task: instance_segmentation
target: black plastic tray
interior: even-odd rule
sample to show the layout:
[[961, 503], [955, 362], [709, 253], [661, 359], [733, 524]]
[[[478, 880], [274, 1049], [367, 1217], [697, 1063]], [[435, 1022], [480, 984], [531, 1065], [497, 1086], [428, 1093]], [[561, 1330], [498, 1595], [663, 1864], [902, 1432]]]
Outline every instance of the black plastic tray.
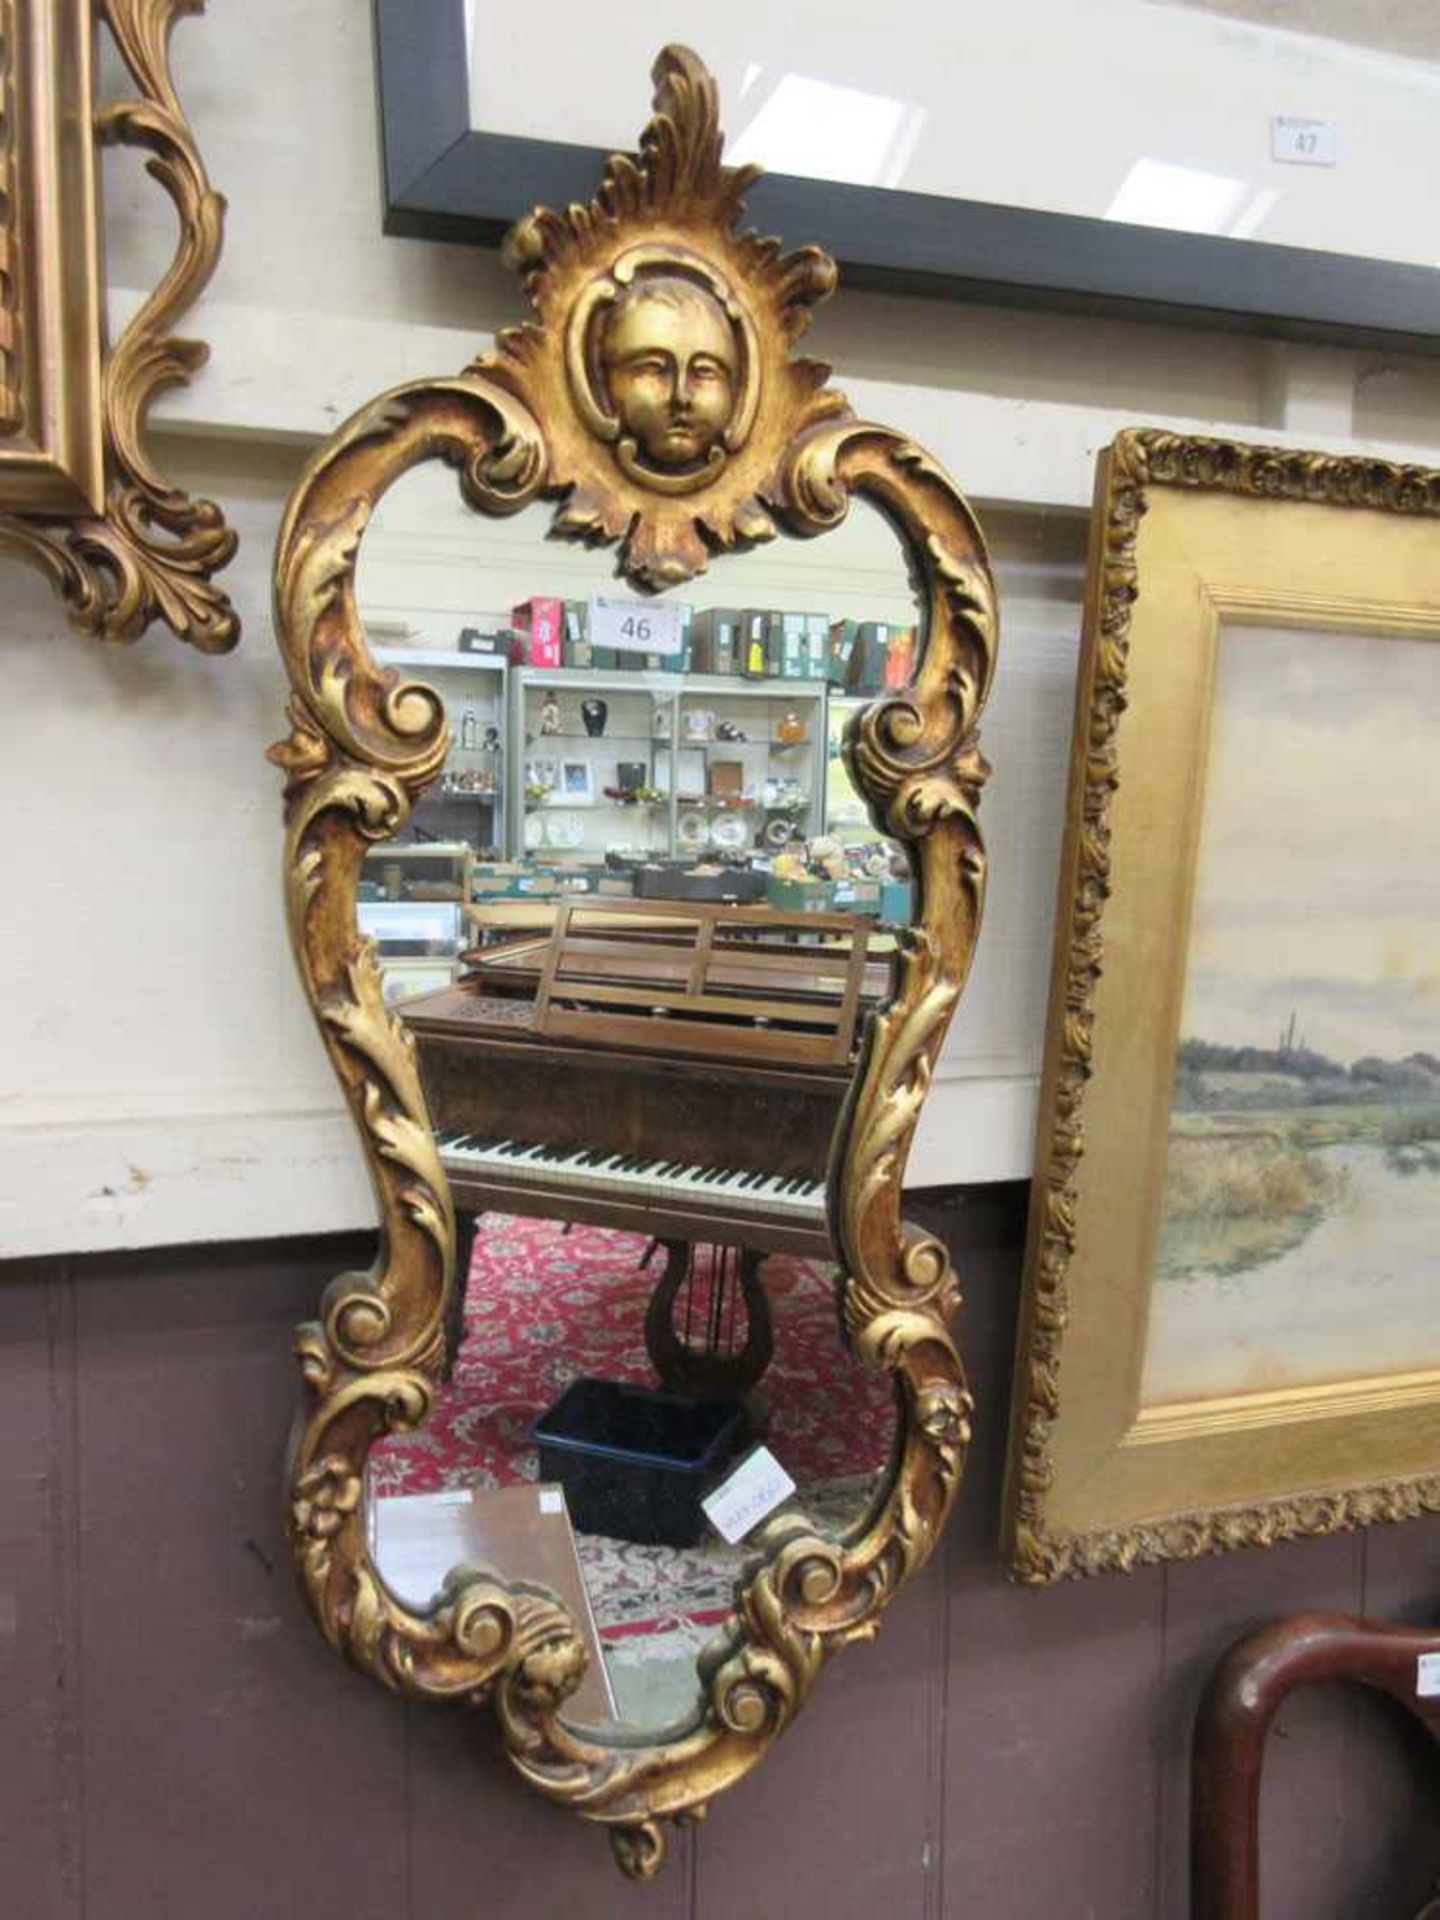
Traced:
[[700, 1540], [707, 1524], [699, 1503], [714, 1478], [746, 1441], [745, 1413], [736, 1402], [697, 1400], [660, 1390], [584, 1376], [572, 1382], [562, 1397], [533, 1424], [532, 1435], [539, 1449], [539, 1478], [562, 1483], [575, 1529], [642, 1543], [688, 1546]]

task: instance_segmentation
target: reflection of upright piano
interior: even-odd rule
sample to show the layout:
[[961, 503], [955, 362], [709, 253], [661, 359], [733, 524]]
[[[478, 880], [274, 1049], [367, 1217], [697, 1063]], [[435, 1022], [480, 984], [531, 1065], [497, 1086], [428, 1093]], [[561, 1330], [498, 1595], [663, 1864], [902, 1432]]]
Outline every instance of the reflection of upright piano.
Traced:
[[[458, 1212], [506, 1211], [636, 1229], [666, 1244], [669, 1257], [647, 1330], [653, 1360], [673, 1384], [718, 1391], [746, 1386], [769, 1357], [769, 1328], [757, 1268], [768, 1250], [829, 1257], [824, 1178], [832, 1133], [851, 1077], [862, 1011], [888, 989], [888, 966], [872, 955], [867, 921], [846, 915], [782, 914], [775, 910], [606, 901], [560, 904], [551, 928], [473, 954], [470, 974], [450, 988], [404, 1003], [400, 1010], [416, 1039], [431, 1115]], [[696, 1242], [712, 1243], [711, 1269], [732, 1292], [728, 1302], [709, 1288], [699, 1347], [676, 1336], [671, 1313], [690, 1278]], [[744, 1346], [726, 1354], [723, 1327], [736, 1322], [735, 1292], [745, 1305]]]

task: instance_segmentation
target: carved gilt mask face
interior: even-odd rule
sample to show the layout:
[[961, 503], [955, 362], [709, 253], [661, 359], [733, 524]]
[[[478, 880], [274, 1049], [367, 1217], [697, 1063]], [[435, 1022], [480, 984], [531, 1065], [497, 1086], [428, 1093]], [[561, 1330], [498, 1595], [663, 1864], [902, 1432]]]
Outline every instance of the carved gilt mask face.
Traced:
[[734, 330], [718, 301], [700, 286], [677, 276], [659, 276], [639, 282], [616, 302], [605, 327], [600, 356], [605, 386], [623, 435], [634, 441], [644, 459], [664, 469], [687, 468], [707, 459], [720, 441], [734, 413], [739, 358]]

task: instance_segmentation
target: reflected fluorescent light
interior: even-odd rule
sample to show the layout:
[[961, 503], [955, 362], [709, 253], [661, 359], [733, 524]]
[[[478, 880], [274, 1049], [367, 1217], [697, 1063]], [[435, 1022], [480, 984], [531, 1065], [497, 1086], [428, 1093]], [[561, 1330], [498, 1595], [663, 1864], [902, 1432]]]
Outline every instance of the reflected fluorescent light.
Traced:
[[763, 68], [760, 63], [750, 62], [746, 67], [739, 92], [739, 97], [743, 99], [761, 75]]
[[1256, 192], [1250, 202], [1232, 222], [1228, 230], [1233, 237], [1248, 238], [1253, 234], [1272, 210], [1279, 198], [1278, 190], [1267, 188]]
[[909, 163], [924, 122], [924, 110], [903, 101], [788, 73], [782, 77], [726, 149], [726, 162], [735, 165], [757, 162], [770, 171], [868, 185], [897, 186]]
[[1104, 217], [1126, 223], [1184, 231], [1216, 234], [1227, 231], [1249, 191], [1247, 182], [1145, 158], [1135, 161]]

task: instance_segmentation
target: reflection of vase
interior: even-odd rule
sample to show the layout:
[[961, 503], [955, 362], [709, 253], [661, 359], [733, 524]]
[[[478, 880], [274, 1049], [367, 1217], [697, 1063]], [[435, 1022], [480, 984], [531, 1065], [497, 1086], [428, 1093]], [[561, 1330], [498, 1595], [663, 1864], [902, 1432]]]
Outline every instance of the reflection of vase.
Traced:
[[796, 745], [804, 741], [806, 734], [805, 723], [796, 710], [790, 709], [777, 723], [775, 731], [777, 741], [784, 746]]
[[591, 737], [600, 737], [604, 732], [608, 715], [608, 703], [602, 699], [589, 698], [581, 702], [580, 710], [583, 723], [587, 734]]

